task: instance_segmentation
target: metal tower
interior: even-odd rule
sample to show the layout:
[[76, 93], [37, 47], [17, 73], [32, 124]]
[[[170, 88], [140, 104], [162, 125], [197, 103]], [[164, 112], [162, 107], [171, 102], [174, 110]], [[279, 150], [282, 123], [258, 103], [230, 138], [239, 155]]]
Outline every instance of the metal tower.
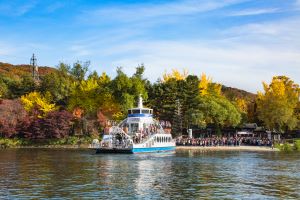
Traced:
[[35, 81], [39, 81], [39, 75], [37, 63], [37, 60], [34, 54], [33, 54], [30, 60], [30, 64], [32, 68], [32, 76]]

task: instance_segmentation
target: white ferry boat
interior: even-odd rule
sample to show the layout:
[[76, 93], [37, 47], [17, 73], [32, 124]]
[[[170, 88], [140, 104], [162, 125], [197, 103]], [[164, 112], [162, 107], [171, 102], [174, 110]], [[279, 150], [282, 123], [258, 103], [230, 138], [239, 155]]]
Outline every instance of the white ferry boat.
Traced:
[[103, 136], [102, 142], [93, 141], [92, 147], [96, 149], [96, 153], [137, 153], [152, 152], [171, 151], [175, 150], [175, 142], [172, 138], [171, 134], [165, 132], [159, 122], [153, 119], [153, 110], [148, 108], [143, 108], [143, 100], [140, 95], [137, 109], [136, 107], [128, 110], [128, 117], [124, 120], [117, 126], [110, 127], [109, 134]]

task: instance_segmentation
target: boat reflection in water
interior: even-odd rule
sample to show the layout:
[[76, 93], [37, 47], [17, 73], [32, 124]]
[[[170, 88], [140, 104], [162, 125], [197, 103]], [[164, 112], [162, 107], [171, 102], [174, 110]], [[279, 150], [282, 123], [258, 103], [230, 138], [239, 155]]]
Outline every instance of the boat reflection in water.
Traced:
[[93, 142], [92, 148], [96, 149], [96, 153], [135, 153], [154, 152], [171, 151], [175, 150], [175, 142], [172, 138], [171, 134], [165, 132], [159, 122], [153, 118], [153, 110], [148, 108], [143, 108], [143, 100], [141, 96], [139, 98], [138, 107], [134, 108], [128, 110], [128, 117], [124, 120], [117, 126], [110, 127], [109, 134], [103, 136], [102, 142]]

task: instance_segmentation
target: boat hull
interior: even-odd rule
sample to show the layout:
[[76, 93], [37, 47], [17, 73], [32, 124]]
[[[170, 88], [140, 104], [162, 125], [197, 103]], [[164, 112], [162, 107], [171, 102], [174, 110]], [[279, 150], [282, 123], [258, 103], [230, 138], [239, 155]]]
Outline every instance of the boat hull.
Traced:
[[156, 152], [172, 151], [176, 150], [175, 149], [175, 146], [168, 146], [164, 147], [154, 147], [138, 148], [134, 148], [132, 149], [133, 153], [141, 153]]
[[132, 152], [133, 154], [132, 149], [105, 149], [99, 148], [101, 149], [96, 149], [96, 154], [107, 153], [113, 153], [128, 154], [132, 154]]
[[112, 149], [102, 148], [96, 149], [96, 153], [98, 154], [103, 153], [123, 153], [128, 154], [141, 153], [158, 152], [173, 151], [175, 150], [175, 146], [167, 146], [165, 147], [151, 147], [141, 148], [123, 149], [116, 149], [118, 148]]

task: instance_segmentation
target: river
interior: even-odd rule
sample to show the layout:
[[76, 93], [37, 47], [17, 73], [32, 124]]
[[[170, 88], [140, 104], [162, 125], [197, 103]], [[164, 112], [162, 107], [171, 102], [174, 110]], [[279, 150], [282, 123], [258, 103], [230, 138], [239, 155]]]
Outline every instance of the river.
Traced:
[[97, 155], [88, 150], [56, 149], [5, 149], [0, 151], [0, 199], [108, 199], [227, 199], [300, 199], [300, 153], [269, 152], [219, 151], [178, 151], [174, 153], [164, 153], [140, 154], [136, 155], [108, 154]]

